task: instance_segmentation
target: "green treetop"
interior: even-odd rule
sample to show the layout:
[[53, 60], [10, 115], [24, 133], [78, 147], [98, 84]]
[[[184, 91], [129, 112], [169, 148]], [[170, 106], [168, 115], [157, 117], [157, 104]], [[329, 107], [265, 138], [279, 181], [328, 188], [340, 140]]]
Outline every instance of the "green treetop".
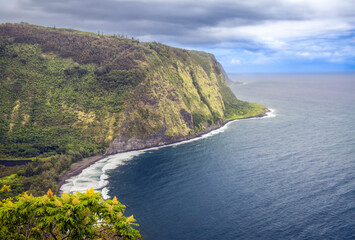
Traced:
[[[100, 193], [95, 193], [93, 187], [85, 193], [81, 193], [77, 192], [72, 194], [66, 193], [62, 194], [61, 197], [54, 195], [50, 189], [45, 196], [35, 197], [26, 193], [21, 194], [15, 198], [8, 198], [0, 202], [0, 239], [141, 239], [139, 232], [131, 226], [139, 226], [135, 222], [133, 215], [129, 217], [122, 216], [126, 207], [118, 201], [116, 197], [112, 200], [104, 200], [100, 197]], [[7, 187], [1, 190], [8, 191]]]

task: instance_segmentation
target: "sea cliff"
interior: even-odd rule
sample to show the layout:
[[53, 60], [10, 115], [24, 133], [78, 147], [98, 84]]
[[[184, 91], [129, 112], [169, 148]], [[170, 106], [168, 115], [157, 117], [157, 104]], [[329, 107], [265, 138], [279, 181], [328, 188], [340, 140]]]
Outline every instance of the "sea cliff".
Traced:
[[55, 189], [59, 178], [73, 164], [84, 158], [157, 146], [190, 139], [217, 128], [230, 120], [264, 115], [267, 110], [265, 106], [239, 100], [228, 87], [226, 81], [227, 77], [222, 67], [213, 55], [205, 52], [175, 48], [156, 42], [141, 42], [137, 39], [127, 38], [121, 35], [106, 35], [84, 32], [78, 30], [50, 28], [22, 23], [18, 24], [0, 23], [0, 160], [30, 160], [34, 162], [23, 167], [3, 169], [7, 184], [18, 185], [18, 190], [22, 189], [41, 194], [50, 188]]
[[118, 35], [103, 35], [68, 29], [49, 28], [21, 23], [21, 24], [0, 24], [1, 83], [1, 118], [0, 131], [3, 144], [1, 151], [2, 156], [31, 157], [41, 157], [56, 154], [64, 154], [70, 151], [79, 151], [84, 157], [104, 153], [108, 154], [170, 143], [191, 138], [219, 127], [227, 120], [256, 116], [264, 113], [268, 109], [261, 105], [245, 102], [237, 99], [227, 85], [224, 70], [211, 53], [181, 49], [154, 42], [141, 42], [135, 39], [128, 39]]

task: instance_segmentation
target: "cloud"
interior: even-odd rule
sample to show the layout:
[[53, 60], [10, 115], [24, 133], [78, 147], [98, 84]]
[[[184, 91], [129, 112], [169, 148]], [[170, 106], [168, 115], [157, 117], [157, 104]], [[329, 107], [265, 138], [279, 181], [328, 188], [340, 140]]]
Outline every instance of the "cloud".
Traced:
[[352, 30], [355, 27], [350, 23], [340, 19], [324, 19], [320, 20], [307, 20], [289, 21], [291, 20], [283, 21], [268, 21], [262, 22], [256, 25], [250, 25], [231, 27], [225, 27], [222, 25], [211, 27], [205, 27], [200, 30], [204, 36], [212, 36], [211, 37], [218, 36], [219, 40], [230, 41], [236, 39], [251, 40], [263, 43], [267, 45], [278, 47], [285, 44], [284, 40], [291, 40], [302, 39], [311, 37], [326, 36], [330, 37], [336, 35]]
[[239, 65], [241, 61], [239, 59], [233, 58], [231, 60], [231, 64]]
[[[23, 21], [39, 25], [75, 28], [95, 32], [99, 31], [109, 34], [127, 34], [146, 41], [156, 41], [186, 48], [205, 49], [216, 53], [217, 57], [226, 60], [229, 65], [233, 58], [240, 60], [244, 64], [248, 62], [258, 64], [280, 61], [284, 58], [293, 56], [307, 61], [321, 58], [339, 62], [354, 59], [355, 12], [355, 1], [349, 0], [268, 0], [249, 1], [239, 0], [203, 0], [199, 1], [181, 0], [81, 0], [0, 0], [0, 22], [18, 22]], [[246, 50], [255, 54], [243, 54], [235, 58], [232, 52], [227, 56], [217, 54], [221, 49], [226, 49], [241, 53]]]

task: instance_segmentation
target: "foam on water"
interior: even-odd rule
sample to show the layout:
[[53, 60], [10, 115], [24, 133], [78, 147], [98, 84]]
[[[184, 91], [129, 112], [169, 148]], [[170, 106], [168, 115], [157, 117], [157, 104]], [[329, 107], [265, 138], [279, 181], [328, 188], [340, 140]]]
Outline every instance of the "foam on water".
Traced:
[[269, 109], [269, 113], [268, 111], [264, 117], [261, 118], [269, 118], [276, 117], [276, 110], [271, 108], [267, 108]]
[[[133, 151], [111, 155], [102, 159], [85, 169], [78, 175], [66, 180], [66, 183], [61, 186], [60, 192], [67, 192], [71, 193], [76, 192], [84, 192], [89, 188], [93, 187], [95, 191], [101, 192], [103, 198], [106, 199], [110, 198], [109, 194], [109, 190], [106, 186], [110, 183], [107, 181], [109, 171], [115, 169], [119, 166], [124, 164], [131, 160], [135, 157], [139, 155], [149, 151], [154, 151], [166, 147], [175, 147], [179, 145], [189, 143], [210, 137], [223, 132], [227, 129], [230, 124], [240, 120], [232, 120], [221, 127], [208, 133], [207, 133], [195, 138], [179, 142], [161, 146], [149, 148], [148, 149]], [[275, 110], [269, 109], [270, 110], [264, 118], [271, 117], [275, 117]], [[249, 118], [252, 119], [258, 119], [256, 118]]]
[[109, 190], [105, 187], [110, 183], [106, 180], [108, 177], [107, 172], [114, 169], [144, 152], [144, 149], [139, 151], [134, 151], [112, 155], [98, 161], [82, 171], [79, 175], [73, 177], [67, 180], [65, 184], [61, 187], [60, 192], [85, 192], [89, 188], [93, 187], [97, 191], [101, 192], [103, 197], [106, 199], [110, 197], [108, 194]]

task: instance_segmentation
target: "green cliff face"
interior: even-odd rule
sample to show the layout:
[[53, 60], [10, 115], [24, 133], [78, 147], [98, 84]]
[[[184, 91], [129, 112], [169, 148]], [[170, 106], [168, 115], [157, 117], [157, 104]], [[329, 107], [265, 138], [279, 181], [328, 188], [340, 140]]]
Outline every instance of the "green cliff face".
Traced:
[[128, 39], [118, 36], [105, 36], [68, 29], [52, 29], [21, 23], [21, 24], [0, 24], [0, 153], [3, 158], [16, 157], [20, 158], [41, 157], [64, 153], [79, 152], [83, 157], [105, 152], [112, 153], [168, 143], [189, 138], [218, 127], [228, 120], [262, 115], [267, 110], [265, 106], [238, 100], [227, 86], [222, 67], [211, 54], [174, 48], [158, 43], [142, 43], [133, 39]]

